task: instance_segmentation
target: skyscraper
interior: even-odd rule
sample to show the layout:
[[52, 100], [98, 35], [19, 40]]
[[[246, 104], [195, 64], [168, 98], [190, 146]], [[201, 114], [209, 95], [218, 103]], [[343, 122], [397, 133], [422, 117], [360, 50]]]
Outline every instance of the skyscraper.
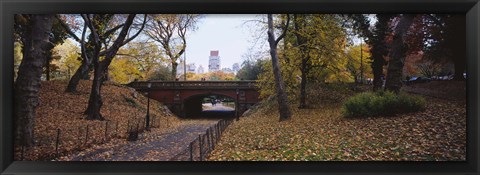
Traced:
[[209, 72], [213, 72], [221, 70], [220, 69], [220, 62], [219, 51], [217, 50], [215, 51], [210, 51], [209, 63], [208, 68]]

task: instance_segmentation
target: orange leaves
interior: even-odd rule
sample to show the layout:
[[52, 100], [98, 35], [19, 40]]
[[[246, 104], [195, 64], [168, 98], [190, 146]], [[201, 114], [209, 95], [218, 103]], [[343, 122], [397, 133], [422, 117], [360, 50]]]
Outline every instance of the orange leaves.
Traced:
[[[278, 123], [278, 112], [274, 110], [266, 110], [269, 106], [264, 106], [228, 127], [218, 146], [212, 153], [208, 160], [299, 160], [303, 161], [312, 160], [338, 160], [367, 161], [372, 160], [395, 161], [426, 161], [430, 160], [445, 161], [461, 161], [466, 160], [466, 108], [465, 101], [449, 101], [436, 98], [426, 97], [428, 103], [425, 111], [388, 117], [349, 119], [341, 118], [340, 103], [331, 103], [327, 105], [311, 104], [316, 108], [299, 110], [292, 107], [293, 112], [292, 121]], [[330, 101], [320, 98], [325, 103]], [[456, 91], [449, 91], [456, 94]], [[334, 99], [334, 96], [327, 99]], [[431, 89], [429, 93], [433, 93]]]
[[[110, 142], [116, 140], [124, 140], [129, 126], [135, 129], [137, 124], [143, 129], [146, 112], [147, 99], [142, 95], [138, 95], [134, 97], [132, 89], [119, 85], [106, 82], [102, 89], [103, 107], [102, 105], [101, 113], [108, 121], [93, 121], [85, 120], [84, 112], [87, 106], [91, 85], [91, 81], [81, 81], [78, 86], [79, 94], [64, 93], [68, 81], [46, 81], [41, 83], [40, 98], [40, 104], [37, 109], [36, 113], [34, 133], [35, 133], [36, 146], [25, 150], [24, 160], [50, 160], [56, 157], [55, 147], [56, 147], [57, 128], [60, 129], [60, 136], [58, 149], [61, 156], [89, 148], [94, 145], [103, 145], [107, 147]], [[166, 128], [178, 125], [181, 121], [164, 109], [164, 106], [155, 100], [151, 100], [150, 109], [151, 121], [154, 125], [154, 129], [164, 132]], [[20, 161], [21, 153], [21, 147], [15, 147], [15, 159]], [[125, 99], [130, 98], [137, 105], [133, 105]], [[108, 141], [105, 144], [105, 135]], [[107, 132], [104, 131], [107, 125]]]

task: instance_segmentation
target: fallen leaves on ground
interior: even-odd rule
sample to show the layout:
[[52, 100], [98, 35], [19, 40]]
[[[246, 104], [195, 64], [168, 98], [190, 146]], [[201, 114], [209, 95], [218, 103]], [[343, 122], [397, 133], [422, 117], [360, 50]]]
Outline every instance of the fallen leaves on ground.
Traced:
[[459, 81], [449, 80], [447, 81], [433, 81], [426, 83], [418, 83], [405, 86], [402, 87], [402, 90], [406, 91], [411, 93], [420, 94], [432, 97], [445, 99], [450, 100], [465, 102], [466, 100], [466, 81]]
[[149, 132], [142, 133], [137, 141], [130, 142], [125, 140], [126, 139], [113, 141], [109, 144], [104, 144], [89, 148], [77, 153], [66, 156], [60, 157], [59, 160], [66, 161], [165, 161], [169, 160], [180, 152], [188, 147], [190, 142], [197, 138], [199, 134], [203, 134], [208, 128], [218, 122], [218, 119], [205, 119], [201, 120], [197, 119], [195, 120], [183, 120], [179, 125], [170, 128], [165, 131], [161, 130], [153, 129]]
[[[416, 113], [405, 114], [388, 117], [374, 117], [354, 119], [345, 119], [341, 113], [341, 104], [333, 97], [328, 98], [316, 98], [324, 104], [308, 109], [297, 109], [296, 105], [292, 105], [292, 119], [288, 121], [278, 122], [279, 118], [277, 110], [259, 107], [256, 111], [229, 126], [215, 150], [211, 153], [208, 159], [216, 161], [232, 160], [277, 161], [281, 160], [296, 161], [329, 161], [333, 160], [362, 161], [466, 161], [466, 105], [464, 100], [457, 101], [426, 97], [428, 104], [425, 111]], [[330, 94], [334, 94], [326, 90], [318, 87], [318, 93]]]
[[[39, 96], [41, 104], [37, 107], [34, 130], [36, 143], [35, 147], [24, 150], [24, 160], [50, 160], [56, 158], [56, 145], [57, 129], [60, 129], [60, 139], [58, 150], [60, 156], [66, 155], [78, 151], [99, 147], [107, 147], [115, 142], [111, 140], [126, 140], [128, 128], [136, 129], [137, 123], [141, 131], [144, 125], [147, 106], [147, 98], [137, 92], [133, 89], [120, 85], [106, 82], [102, 88], [102, 93], [103, 104], [101, 112], [106, 121], [89, 120], [85, 120], [84, 112], [88, 104], [88, 98], [90, 93], [91, 81], [81, 80], [78, 86], [78, 93], [74, 94], [64, 92], [68, 81], [46, 81], [42, 82]], [[164, 132], [169, 128], [175, 127], [182, 122], [175, 116], [163, 105], [155, 100], [151, 100], [150, 108], [151, 124], [159, 132]], [[21, 160], [21, 147], [15, 146], [15, 160]], [[107, 133], [107, 139], [105, 142], [105, 133]], [[107, 132], [104, 131], [107, 125]]]

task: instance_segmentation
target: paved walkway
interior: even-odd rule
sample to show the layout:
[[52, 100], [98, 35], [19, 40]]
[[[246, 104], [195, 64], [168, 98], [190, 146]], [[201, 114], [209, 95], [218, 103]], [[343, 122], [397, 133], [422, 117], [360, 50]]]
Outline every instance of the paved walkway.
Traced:
[[225, 106], [221, 103], [217, 103], [214, 107], [211, 103], [204, 103], [206, 104], [202, 104], [204, 111], [233, 111], [236, 109], [234, 108], [229, 106]]
[[186, 149], [190, 142], [197, 138], [199, 134], [205, 133], [208, 128], [218, 122], [218, 120], [199, 120], [199, 122], [192, 120], [166, 133], [160, 134], [150, 134], [146, 136], [141, 135], [139, 140], [134, 142], [126, 142], [113, 146], [104, 148], [94, 149], [82, 152], [70, 158], [71, 161], [167, 161], [183, 150]]

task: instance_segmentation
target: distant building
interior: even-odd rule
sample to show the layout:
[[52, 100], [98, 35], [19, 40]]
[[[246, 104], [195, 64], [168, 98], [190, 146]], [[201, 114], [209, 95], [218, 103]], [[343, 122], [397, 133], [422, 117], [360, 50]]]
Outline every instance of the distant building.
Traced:
[[239, 63], [234, 63], [232, 67], [233, 72], [236, 74], [240, 69]]
[[221, 70], [220, 69], [220, 62], [219, 51], [217, 50], [215, 51], [210, 51], [209, 63], [208, 68], [209, 72], [213, 72]]
[[222, 70], [221, 71], [225, 73], [233, 73], [233, 70], [230, 68], [222, 68]]
[[179, 64], [177, 66], [177, 76], [185, 74], [184, 73], [184, 63], [183, 59], [179, 59]]
[[187, 64], [187, 72], [192, 73], [196, 73], [196, 67], [195, 63], [189, 63], [191, 64]]
[[199, 74], [203, 74], [204, 73], [204, 69], [202, 65], [199, 65], [198, 69], [197, 67], [197, 73]]
[[[184, 61], [185, 60], [181, 59], [180, 58], [179, 63], [177, 67], [177, 76], [183, 75], [185, 70], [184, 65]], [[186, 71], [190, 73], [196, 73], [196, 67], [195, 63], [189, 63], [191, 64], [187, 64]]]

